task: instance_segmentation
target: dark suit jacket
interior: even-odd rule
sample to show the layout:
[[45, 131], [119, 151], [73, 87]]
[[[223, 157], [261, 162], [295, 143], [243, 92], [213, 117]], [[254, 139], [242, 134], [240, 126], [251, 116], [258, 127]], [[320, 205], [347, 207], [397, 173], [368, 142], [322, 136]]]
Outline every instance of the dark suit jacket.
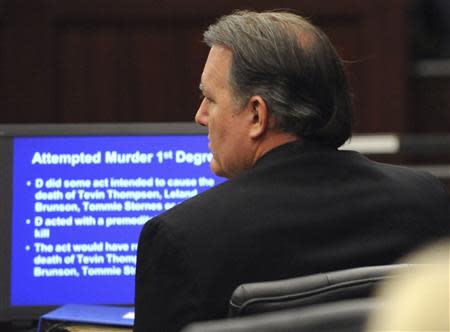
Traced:
[[252, 169], [179, 205], [148, 222], [140, 235], [138, 251], [135, 298], [135, 332], [176, 332], [189, 322], [214, 319], [226, 316], [229, 299], [233, 290], [242, 283], [286, 278], [352, 267], [390, 263], [417, 246], [449, 233], [449, 197], [441, 183], [428, 174], [396, 166], [376, 163], [355, 152], [337, 150], [299, 142], [282, 145], [264, 155]]

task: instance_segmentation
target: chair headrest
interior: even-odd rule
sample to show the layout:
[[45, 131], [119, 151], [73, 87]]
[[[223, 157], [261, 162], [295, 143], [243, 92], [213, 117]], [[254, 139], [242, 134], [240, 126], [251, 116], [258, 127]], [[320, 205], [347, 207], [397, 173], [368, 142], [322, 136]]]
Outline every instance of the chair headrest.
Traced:
[[408, 264], [392, 264], [394, 265], [373, 266], [354, 268], [287, 279], [274, 281], [250, 283], [241, 285], [234, 291], [230, 300], [229, 309], [229, 317], [244, 315], [299, 307], [319, 303], [329, 302], [347, 299], [362, 298], [369, 297], [373, 290], [375, 284], [381, 281], [392, 277], [397, 273], [409, 268]]

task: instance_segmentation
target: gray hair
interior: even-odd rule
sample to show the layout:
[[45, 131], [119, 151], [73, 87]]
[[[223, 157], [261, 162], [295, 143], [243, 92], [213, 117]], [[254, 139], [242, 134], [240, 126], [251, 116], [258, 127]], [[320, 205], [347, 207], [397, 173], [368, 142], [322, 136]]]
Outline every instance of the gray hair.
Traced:
[[275, 117], [278, 129], [302, 137], [320, 141], [325, 144], [337, 147], [344, 143], [350, 136], [352, 122], [350, 94], [343, 64], [341, 59], [325, 34], [302, 17], [288, 12], [261, 12], [240, 11], [222, 17], [204, 32], [204, 40], [210, 47], [216, 44], [226, 47], [232, 51], [233, 57], [229, 77], [229, 82], [237, 99], [244, 104], [251, 96], [260, 95], [268, 106], [269, 112]]

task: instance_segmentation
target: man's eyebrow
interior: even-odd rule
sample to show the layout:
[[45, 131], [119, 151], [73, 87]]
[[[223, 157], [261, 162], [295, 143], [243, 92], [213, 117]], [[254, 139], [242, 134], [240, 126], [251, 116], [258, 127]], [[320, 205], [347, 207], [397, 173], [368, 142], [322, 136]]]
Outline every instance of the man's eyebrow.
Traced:
[[204, 95], [208, 94], [208, 90], [201, 82], [199, 85], [199, 89], [202, 94]]

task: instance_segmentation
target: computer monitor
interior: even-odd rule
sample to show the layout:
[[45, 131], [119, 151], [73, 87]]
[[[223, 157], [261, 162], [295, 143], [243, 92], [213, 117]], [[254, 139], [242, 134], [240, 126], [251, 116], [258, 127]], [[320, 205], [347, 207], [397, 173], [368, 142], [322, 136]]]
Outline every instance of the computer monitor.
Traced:
[[54, 307], [66, 304], [99, 304], [132, 305], [134, 297], [134, 281], [138, 236], [144, 223], [173, 206], [224, 181], [211, 172], [209, 164], [212, 156], [208, 148], [208, 140], [205, 128], [189, 123], [155, 123], [151, 124], [70, 124], [0, 125], [0, 305], [0, 320], [33, 319]]

